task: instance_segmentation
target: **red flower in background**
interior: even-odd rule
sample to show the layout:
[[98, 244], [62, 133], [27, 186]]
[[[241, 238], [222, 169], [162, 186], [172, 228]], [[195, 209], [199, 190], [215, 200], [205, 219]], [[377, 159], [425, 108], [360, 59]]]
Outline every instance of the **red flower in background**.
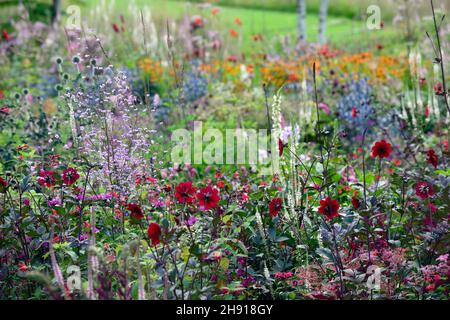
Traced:
[[72, 168], [68, 168], [64, 170], [62, 176], [63, 182], [68, 185], [71, 185], [75, 183], [80, 177], [76, 169]]
[[43, 170], [39, 172], [38, 183], [43, 186], [50, 187], [48, 188], [55, 186], [56, 183], [53, 171], [47, 171]]
[[329, 220], [339, 216], [338, 213], [340, 206], [337, 200], [334, 200], [329, 197], [325, 198], [327, 199], [321, 200], [320, 201], [320, 206], [318, 210], [319, 213], [324, 214], [327, 218]]
[[447, 152], [449, 149], [449, 144], [448, 140], [444, 140], [442, 143], [442, 145], [445, 149]]
[[193, 19], [193, 25], [196, 27], [202, 27], [204, 25], [204, 21], [203, 21], [202, 17], [198, 16], [194, 16]]
[[425, 181], [420, 181], [422, 182], [418, 182], [415, 187], [416, 193], [416, 195], [423, 199], [426, 199], [433, 195], [434, 195], [434, 193], [432, 185]]
[[3, 37], [5, 41], [9, 41], [10, 39], [8, 32], [5, 30], [3, 32]]
[[0, 108], [0, 113], [7, 114], [9, 114], [10, 110], [10, 108], [9, 108], [5, 106], [5, 107]]
[[358, 111], [356, 107], [353, 107], [352, 110], [352, 117], [355, 118], [357, 117], [358, 113]]
[[8, 185], [8, 184], [1, 176], [0, 178], [0, 192], [3, 193]]
[[115, 24], [112, 24], [112, 29], [113, 27], [114, 32], [119, 33], [120, 31], [120, 30], [117, 24], [113, 23]]
[[294, 73], [290, 73], [288, 76], [288, 80], [292, 82], [297, 82], [299, 80], [298, 76]]
[[220, 199], [218, 192], [218, 190], [210, 186], [201, 189], [199, 193], [197, 194], [197, 198], [201, 207], [203, 210], [207, 210], [213, 208], [215, 208]]
[[283, 141], [280, 138], [278, 141], [279, 153], [280, 158], [283, 155], [284, 147]]
[[139, 205], [137, 204], [130, 203], [127, 207], [128, 211], [130, 211], [131, 217], [135, 218], [139, 220], [140, 220], [144, 217], [143, 212]]
[[227, 58], [228, 62], [236, 63], [238, 60], [237, 56], [233, 55], [232, 55]]
[[434, 91], [436, 95], [442, 95], [444, 94], [442, 82], [441, 84], [440, 82], [435, 85], [434, 86]]
[[211, 11], [212, 15], [214, 15], [214, 16], [218, 14], [219, 13], [219, 9], [217, 8], [212, 8]]
[[282, 209], [283, 201], [281, 198], [273, 198], [269, 204], [269, 213], [271, 217], [276, 217], [281, 209]]
[[360, 202], [356, 197], [352, 197], [352, 200], [351, 201], [354, 208], [356, 211], [360, 206]]
[[375, 157], [386, 158], [391, 154], [391, 144], [388, 143], [384, 140], [380, 140], [382, 141], [375, 142], [374, 146], [372, 148], [371, 156], [375, 158]]
[[439, 159], [436, 153], [433, 149], [431, 149], [427, 151], [427, 161], [428, 163], [433, 165], [436, 168], [438, 165]]
[[160, 242], [161, 233], [161, 229], [159, 225], [156, 223], [151, 223], [148, 228], [148, 236], [150, 239], [152, 243], [152, 246], [155, 246], [159, 244]]
[[235, 23], [239, 25], [242, 25], [242, 22], [240, 18], [236, 17], [235, 19]]
[[262, 35], [258, 33], [258, 34], [253, 35], [253, 39], [255, 42], [260, 41], [264, 40], [263, 39]]
[[19, 271], [24, 272], [26, 272], [28, 270], [28, 266], [24, 263], [20, 263], [18, 264], [19, 268]]
[[233, 36], [234, 38], [238, 37], [238, 32], [236, 30], [232, 29], [230, 29], [229, 32], [232, 38]]
[[192, 183], [188, 181], [189, 182], [180, 182], [176, 188], [175, 187], [176, 194], [175, 192], [175, 197], [177, 198], [180, 203], [185, 203], [189, 204], [193, 203], [196, 190], [196, 188], [192, 186]]
[[219, 188], [223, 188], [225, 185], [226, 184], [222, 181], [218, 181], [216, 184], [217, 187]]

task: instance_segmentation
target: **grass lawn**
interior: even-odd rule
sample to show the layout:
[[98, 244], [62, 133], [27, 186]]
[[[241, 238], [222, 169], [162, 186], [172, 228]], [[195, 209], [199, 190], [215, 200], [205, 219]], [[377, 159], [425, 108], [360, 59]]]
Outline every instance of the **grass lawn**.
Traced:
[[[254, 44], [251, 40], [254, 34], [261, 33], [266, 40], [270, 41], [278, 36], [289, 36], [294, 39], [297, 33], [297, 14], [293, 12], [285, 12], [273, 10], [240, 8], [236, 7], [220, 7], [220, 12], [214, 17], [211, 12], [211, 7], [200, 7], [194, 3], [183, 1], [159, 0], [134, 0], [139, 7], [150, 6], [154, 18], [179, 18], [185, 14], [190, 15], [198, 14], [207, 19], [208, 23], [212, 25], [214, 29], [222, 30], [235, 29], [242, 37], [244, 51], [248, 52]], [[328, 15], [327, 36], [330, 42], [336, 45], [347, 47], [351, 42], [354, 47], [371, 47], [383, 39], [390, 38], [396, 36], [396, 31], [389, 28], [381, 31], [375, 30], [371, 31], [366, 28], [365, 21], [353, 20], [344, 16], [336, 16]], [[313, 41], [317, 40], [318, 18], [316, 13], [312, 12], [307, 15], [307, 26], [308, 40]], [[122, 14], [127, 15], [129, 1], [115, 0], [115, 11], [118, 15]], [[98, 3], [98, 1], [86, 1], [82, 10], [88, 11]], [[235, 24], [235, 18], [239, 18], [242, 22], [242, 26]], [[65, 1], [65, 5], [71, 4], [73, 1]]]

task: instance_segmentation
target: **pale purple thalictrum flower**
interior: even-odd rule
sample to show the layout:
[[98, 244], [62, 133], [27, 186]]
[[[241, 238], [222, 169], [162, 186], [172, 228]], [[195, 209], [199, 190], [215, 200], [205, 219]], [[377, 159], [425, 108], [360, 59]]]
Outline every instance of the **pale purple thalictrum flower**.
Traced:
[[284, 144], [287, 144], [289, 140], [289, 137], [292, 136], [292, 127], [290, 126], [288, 126], [283, 128], [281, 133], [280, 138]]
[[113, 197], [114, 196], [110, 193], [101, 193], [103, 194], [99, 194], [90, 196], [83, 196], [83, 194], [80, 194], [77, 196], [78, 200], [83, 201], [89, 200], [87, 201], [104, 201], [111, 200]]
[[300, 138], [300, 128], [298, 124], [296, 124], [293, 130], [292, 126], [287, 126], [282, 129], [281, 133], [280, 138], [284, 144], [285, 144], [289, 143], [289, 139], [290, 137], [296, 141], [298, 141]]
[[91, 176], [96, 184], [121, 195], [128, 195], [137, 190], [134, 177], [154, 171], [156, 163], [156, 156], [153, 152], [149, 158], [149, 148], [156, 145], [152, 138], [155, 130], [147, 129], [151, 119], [142, 116], [141, 107], [133, 93], [129, 85], [129, 81], [124, 73], [115, 71], [112, 67], [108, 67], [95, 83], [86, 89], [81, 87], [65, 95], [75, 110], [76, 128], [80, 141], [80, 151], [89, 162], [96, 165], [91, 172]]

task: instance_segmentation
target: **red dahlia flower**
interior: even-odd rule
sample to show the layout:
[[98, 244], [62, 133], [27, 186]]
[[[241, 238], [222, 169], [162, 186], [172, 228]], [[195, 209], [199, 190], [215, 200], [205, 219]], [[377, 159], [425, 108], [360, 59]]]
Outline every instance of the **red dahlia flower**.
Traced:
[[72, 185], [73, 184], [78, 180], [80, 176], [75, 168], [68, 168], [64, 170], [62, 176], [63, 182], [68, 185]]
[[427, 161], [428, 163], [433, 165], [436, 168], [438, 165], [439, 159], [436, 153], [433, 149], [431, 149], [427, 151]]
[[207, 210], [213, 208], [215, 208], [220, 199], [220, 197], [218, 193], [218, 190], [210, 186], [201, 189], [199, 193], [197, 194], [197, 198], [202, 209], [203, 210]]
[[422, 182], [418, 182], [415, 187], [416, 193], [416, 195], [423, 199], [426, 199], [435, 194], [434, 193], [432, 186], [432, 185], [425, 181], [420, 181]]
[[319, 210], [318, 208], [319, 213], [324, 214], [327, 218], [329, 220], [339, 216], [338, 213], [340, 206], [337, 200], [334, 200], [329, 197], [325, 198], [327, 199], [321, 200], [320, 201], [320, 205]]
[[382, 140], [377, 142], [376, 142], [372, 148], [371, 156], [374, 158], [376, 157], [385, 158], [389, 157], [389, 156], [391, 153], [391, 144], [390, 144], [384, 140]]
[[356, 197], [352, 197], [352, 200], [351, 201], [354, 208], [356, 211], [360, 206], [360, 202]]
[[156, 223], [151, 223], [148, 228], [148, 236], [150, 239], [152, 243], [152, 246], [155, 246], [159, 244], [160, 242], [161, 233], [161, 229], [159, 225]]
[[192, 186], [192, 183], [188, 181], [189, 182], [180, 182], [176, 188], [175, 187], [176, 194], [175, 192], [175, 197], [177, 198], [180, 203], [185, 203], [190, 204], [194, 202], [195, 196], [196, 188]]
[[281, 198], [273, 198], [269, 204], [269, 213], [271, 217], [276, 217], [281, 209], [282, 209], [283, 201]]
[[28, 270], [28, 266], [24, 263], [20, 263], [18, 264], [19, 268], [19, 271], [24, 272], [26, 272]]
[[0, 179], [0, 192], [3, 193], [6, 188], [8, 185], [8, 184], [1, 176]]
[[120, 30], [117, 24], [113, 23], [115, 24], [112, 24], [112, 29], [113, 27], [114, 32], [119, 33], [120, 31]]
[[9, 41], [10, 39], [8, 32], [5, 30], [3, 32], [3, 38], [6, 40], [4, 41]]
[[143, 212], [139, 205], [137, 204], [130, 203], [127, 208], [131, 215], [131, 217], [135, 218], [139, 220], [140, 220], [144, 217]]
[[203, 18], [199, 16], [195, 16], [194, 18], [193, 16], [193, 25], [196, 27], [202, 27], [204, 23]]
[[0, 109], [0, 113], [7, 114], [9, 114], [10, 110], [10, 108], [9, 108], [5, 106], [6, 107], [1, 107]]
[[40, 185], [48, 187], [52, 187], [56, 185], [56, 181], [54, 176], [54, 172], [52, 171], [48, 171], [42, 170], [41, 172], [40, 170], [39, 176], [37, 180]]

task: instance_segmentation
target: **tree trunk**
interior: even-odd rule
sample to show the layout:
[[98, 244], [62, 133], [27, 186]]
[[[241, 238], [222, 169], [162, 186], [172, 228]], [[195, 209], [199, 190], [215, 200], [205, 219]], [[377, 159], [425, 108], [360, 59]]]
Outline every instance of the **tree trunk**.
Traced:
[[298, 31], [299, 39], [301, 42], [306, 41], [306, 0], [297, 0], [297, 4], [298, 22]]
[[60, 18], [61, 4], [61, 0], [53, 0], [52, 15], [52, 24], [54, 24], [58, 22]]
[[326, 28], [326, 24], [328, 8], [328, 0], [321, 0], [319, 14], [319, 39], [318, 39], [320, 44], [325, 44], [326, 42], [326, 34], [325, 36]]

